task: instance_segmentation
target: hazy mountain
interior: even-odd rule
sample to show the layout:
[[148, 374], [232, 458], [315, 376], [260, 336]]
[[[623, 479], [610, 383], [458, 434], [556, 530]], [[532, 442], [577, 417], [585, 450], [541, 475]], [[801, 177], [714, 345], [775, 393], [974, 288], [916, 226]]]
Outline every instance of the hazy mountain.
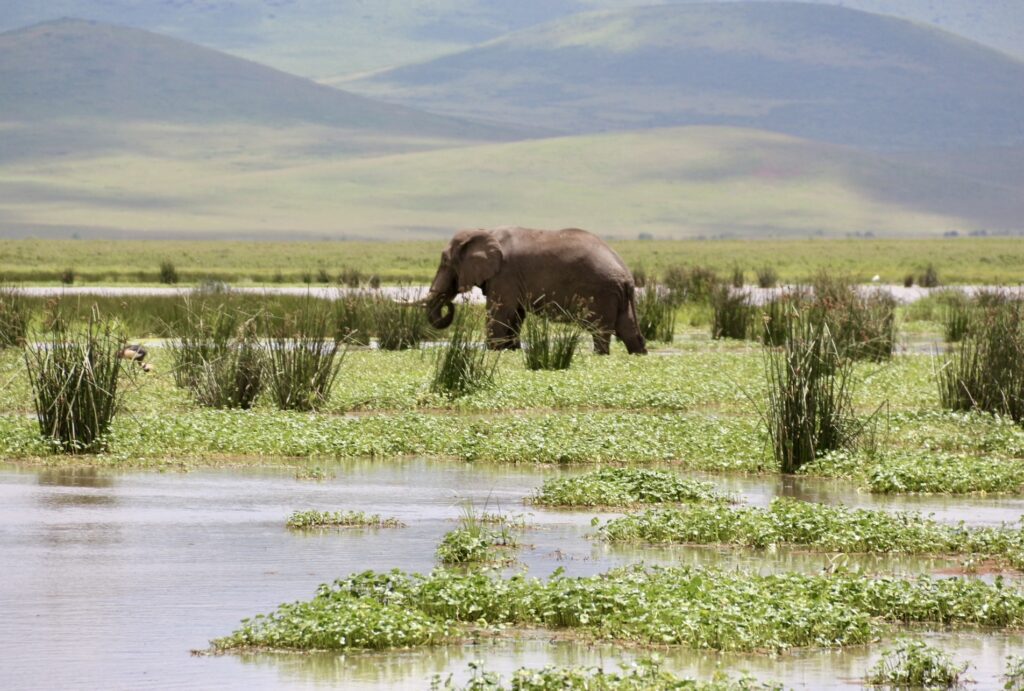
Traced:
[[39, 124], [48, 121], [91, 121], [183, 123], [196, 126], [237, 122], [266, 126], [313, 124], [383, 135], [409, 135], [454, 138], [492, 139], [509, 136], [506, 130], [374, 101], [190, 43], [131, 28], [74, 20], [59, 20], [0, 34], [0, 121]]
[[[230, 52], [289, 72], [317, 78], [351, 74], [436, 57], [533, 25], [584, 11], [661, 4], [666, 0], [432, 0], [229, 0], [47, 0], [43, 2], [0, 0], [0, 32], [63, 16], [71, 16], [138, 27]], [[1024, 58], [1024, 17], [1019, 0], [817, 0], [822, 4], [833, 4], [925, 22]], [[667, 0], [671, 2], [694, 2], [698, 0]]]
[[588, 132], [699, 124], [753, 127], [857, 146], [940, 148], [1007, 145], [1024, 142], [1024, 62], [950, 34], [903, 20], [825, 5], [759, 2], [668, 5], [579, 15], [517, 32], [467, 51], [387, 71], [347, 84], [349, 89], [437, 112], [577, 132]]

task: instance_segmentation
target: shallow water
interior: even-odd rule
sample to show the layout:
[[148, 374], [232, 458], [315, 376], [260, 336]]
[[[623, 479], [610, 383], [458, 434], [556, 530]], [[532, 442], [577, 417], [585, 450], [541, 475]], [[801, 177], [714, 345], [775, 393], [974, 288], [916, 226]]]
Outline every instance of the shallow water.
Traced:
[[[783, 551], [772, 553], [704, 547], [614, 548], [589, 540], [591, 517], [614, 514], [542, 510], [522, 504], [532, 489], [559, 470], [409, 460], [346, 463], [328, 469], [335, 475], [321, 482], [294, 479], [295, 468], [199, 471], [186, 474], [0, 469], [0, 552], [5, 569], [0, 584], [0, 651], [0, 688], [282, 687], [425, 688], [430, 674], [465, 670], [467, 661], [486, 657], [490, 669], [509, 670], [523, 664], [602, 664], [613, 668], [623, 652], [619, 647], [548, 643], [548, 639], [378, 654], [191, 657], [189, 650], [206, 648], [210, 639], [231, 632], [241, 618], [270, 610], [283, 601], [310, 598], [319, 584], [364, 568], [430, 571], [439, 538], [454, 525], [468, 499], [479, 509], [525, 514], [532, 527], [523, 534], [517, 569], [541, 577], [560, 567], [572, 574], [587, 574], [642, 560], [652, 563], [692, 563], [767, 571], [785, 569], [817, 571], [830, 563], [827, 555]], [[724, 489], [757, 506], [779, 495], [852, 505], [934, 512], [938, 519], [982, 524], [1016, 521], [1024, 509], [1024, 499], [881, 498], [858, 492], [848, 484], [801, 478], [706, 476]], [[686, 673], [707, 676], [718, 662], [806, 688], [842, 687], [844, 678], [858, 677], [881, 649], [874, 647], [839, 653], [808, 653], [771, 658], [673, 652], [668, 666]], [[309, 508], [361, 510], [399, 518], [410, 526], [404, 529], [293, 532], [283, 526], [291, 511]], [[973, 674], [979, 680], [999, 673], [1006, 653], [1024, 650], [1023, 636], [939, 633], [940, 642], [983, 668]], [[956, 559], [854, 557], [847, 563], [872, 572], [921, 573], [956, 566]]]

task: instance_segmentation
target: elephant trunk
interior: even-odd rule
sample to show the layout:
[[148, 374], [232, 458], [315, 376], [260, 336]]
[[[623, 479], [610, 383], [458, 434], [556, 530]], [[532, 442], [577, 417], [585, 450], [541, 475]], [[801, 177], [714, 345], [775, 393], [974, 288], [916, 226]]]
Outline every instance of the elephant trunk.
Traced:
[[438, 329], [446, 329], [452, 322], [455, 315], [455, 306], [452, 300], [443, 299], [443, 296], [428, 303], [428, 319], [432, 327]]

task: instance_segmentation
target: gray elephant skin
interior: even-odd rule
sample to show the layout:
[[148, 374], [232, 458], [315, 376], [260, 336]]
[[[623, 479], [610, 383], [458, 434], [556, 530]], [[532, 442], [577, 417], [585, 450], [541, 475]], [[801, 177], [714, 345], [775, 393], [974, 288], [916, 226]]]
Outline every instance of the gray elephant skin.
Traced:
[[601, 239], [586, 231], [573, 228], [551, 231], [511, 227], [457, 231], [442, 253], [440, 264], [425, 301], [430, 321], [435, 328], [444, 329], [450, 325], [455, 314], [454, 297], [477, 286], [486, 295], [488, 346], [495, 349], [519, 347], [519, 330], [527, 313], [543, 310], [550, 314], [580, 313], [580, 309], [594, 337], [595, 352], [607, 355], [612, 333], [619, 338], [631, 354], [646, 354], [645, 342], [638, 327], [633, 276], [621, 258]]

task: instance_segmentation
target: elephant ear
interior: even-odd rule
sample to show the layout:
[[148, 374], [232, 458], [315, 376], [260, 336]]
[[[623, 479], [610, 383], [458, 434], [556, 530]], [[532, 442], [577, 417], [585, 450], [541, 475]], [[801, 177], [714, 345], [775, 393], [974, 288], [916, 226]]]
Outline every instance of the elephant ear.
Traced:
[[458, 269], [459, 292], [465, 292], [476, 286], [481, 285], [495, 275], [500, 270], [503, 259], [503, 254], [500, 245], [490, 232], [483, 230], [467, 231], [460, 252], [460, 259]]

